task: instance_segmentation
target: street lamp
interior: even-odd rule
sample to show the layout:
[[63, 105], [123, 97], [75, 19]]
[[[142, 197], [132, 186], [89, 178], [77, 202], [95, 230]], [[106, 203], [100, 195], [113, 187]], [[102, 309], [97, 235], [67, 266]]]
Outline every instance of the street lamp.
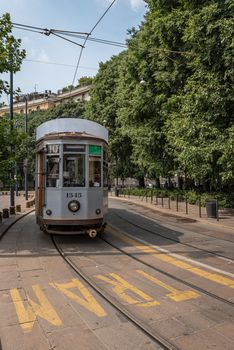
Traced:
[[[11, 137], [10, 149], [11, 155], [13, 152], [12, 136], [13, 130], [13, 69], [11, 66], [10, 73], [10, 125]], [[11, 168], [10, 177], [10, 207], [15, 207], [15, 199], [14, 186], [12, 182], [14, 178], [13, 169], [14, 168]], [[12, 64], [12, 59], [11, 62]]]
[[[25, 200], [28, 200], [28, 168], [28, 161], [27, 157], [24, 161], [24, 166], [25, 188]], [[28, 131], [28, 100], [26, 95], [24, 96], [25, 106], [25, 132], [27, 135]]]

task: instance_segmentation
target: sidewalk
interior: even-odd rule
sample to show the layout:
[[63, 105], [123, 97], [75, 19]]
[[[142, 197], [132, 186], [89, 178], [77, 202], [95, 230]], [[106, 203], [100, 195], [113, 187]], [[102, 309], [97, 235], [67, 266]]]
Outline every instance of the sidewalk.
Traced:
[[[8, 229], [10, 227], [23, 216], [34, 209], [34, 206], [29, 208], [26, 208], [26, 202], [25, 198], [21, 192], [19, 196], [15, 196], [15, 206], [17, 205], [21, 205], [21, 212], [13, 215], [11, 215], [6, 219], [2, 219], [2, 222], [0, 222], [0, 239], [5, 233]], [[5, 195], [0, 194], [0, 212], [2, 212], [2, 209], [11, 207], [10, 206], [10, 195]], [[29, 194], [29, 200], [32, 200], [34, 197], [34, 192], [30, 193]]]
[[[21, 191], [19, 196], [15, 196], [15, 206], [17, 205], [21, 205], [21, 211], [23, 214], [26, 210], [26, 202], [25, 198], [22, 191]], [[9, 208], [10, 206], [10, 195], [2, 195], [0, 192], [0, 210], [1, 212], [3, 208]], [[29, 200], [33, 198], [33, 194], [31, 193], [29, 193]]]
[[109, 194], [110, 198], [129, 201], [130, 202], [144, 207], [159, 212], [164, 215], [173, 216], [180, 218], [182, 220], [190, 219], [194, 222], [200, 222], [205, 224], [214, 225], [221, 228], [227, 228], [234, 232], [234, 212], [231, 210], [226, 209], [226, 210], [219, 209], [219, 215], [218, 220], [215, 218], [207, 218], [206, 208], [201, 207], [199, 211], [199, 206], [187, 204], [187, 210], [188, 214], [186, 214], [186, 204], [183, 202], [178, 202], [178, 208], [176, 201], [172, 201], [168, 202], [168, 198], [158, 198], [156, 202], [155, 196], [151, 204], [151, 198], [147, 198], [143, 197], [139, 198], [138, 196], [125, 196], [121, 195], [117, 197], [113, 194]]

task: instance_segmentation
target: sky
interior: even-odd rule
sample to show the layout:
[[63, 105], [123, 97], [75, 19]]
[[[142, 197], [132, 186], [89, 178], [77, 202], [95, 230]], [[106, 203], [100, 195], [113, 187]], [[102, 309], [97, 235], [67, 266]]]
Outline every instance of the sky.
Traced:
[[[47, 36], [31, 32], [18, 29], [13, 29], [13, 35], [17, 38], [22, 39], [22, 48], [26, 49], [27, 56], [21, 67], [21, 71], [14, 74], [14, 88], [20, 87], [22, 95], [35, 91], [40, 92], [47, 90], [51, 90], [54, 92], [72, 83], [80, 51], [79, 47], [54, 36]], [[85, 32], [89, 32], [97, 22], [113, 0], [0, 0], [0, 16], [6, 12], [10, 13], [12, 22], [50, 29], [56, 29]], [[92, 37], [115, 41], [124, 43], [127, 37], [127, 30], [133, 27], [138, 27], [143, 19], [147, 9], [146, 4], [143, 0], [117, 0], [92, 33]], [[84, 51], [83, 49], [75, 84], [81, 76], [95, 76], [98, 70], [99, 63], [106, 61], [123, 50], [122, 48], [87, 41]], [[9, 97], [4, 94], [0, 97], [0, 102], [9, 102]], [[0, 78], [9, 81], [9, 75], [4, 74]], [[73, 38], [69, 38], [81, 43], [83, 42]]]

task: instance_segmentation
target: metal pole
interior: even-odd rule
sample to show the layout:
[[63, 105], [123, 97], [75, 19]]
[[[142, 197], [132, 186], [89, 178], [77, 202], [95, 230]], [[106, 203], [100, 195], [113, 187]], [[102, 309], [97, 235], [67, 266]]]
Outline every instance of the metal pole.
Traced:
[[201, 195], [199, 198], [199, 216], [201, 219]]
[[[12, 141], [13, 123], [13, 72], [11, 69], [10, 74], [10, 123], [11, 141]], [[14, 177], [13, 171], [13, 167], [11, 168], [10, 177], [10, 206], [13, 207], [15, 206], [14, 189], [13, 181]], [[13, 152], [13, 146], [11, 142], [10, 149], [11, 155]]]
[[[26, 157], [25, 161], [25, 165], [24, 169], [25, 173], [25, 200], [28, 200], [28, 170], [27, 172], [28, 168], [28, 161]], [[28, 131], [28, 103], [26, 95], [25, 97], [25, 132], [27, 135]]]

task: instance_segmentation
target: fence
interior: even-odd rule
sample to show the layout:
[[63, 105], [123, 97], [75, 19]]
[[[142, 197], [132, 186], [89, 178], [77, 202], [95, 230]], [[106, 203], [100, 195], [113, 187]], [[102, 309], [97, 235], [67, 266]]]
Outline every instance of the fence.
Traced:
[[138, 196], [132, 195], [130, 190], [125, 189], [123, 190], [118, 188], [118, 192], [114, 191], [110, 191], [112, 196], [117, 196], [131, 199], [132, 198], [136, 198], [140, 201], [152, 204], [158, 207], [165, 209], [171, 210], [182, 213], [187, 215], [192, 214], [190, 215], [196, 216], [200, 218], [205, 217], [209, 217], [216, 218], [217, 221], [219, 221], [219, 209], [218, 202], [219, 201], [215, 200], [215, 213], [213, 213], [213, 216], [209, 216], [209, 212], [210, 212], [209, 208], [202, 206], [201, 198], [199, 197], [195, 202], [195, 204], [190, 204], [186, 195], [181, 195], [177, 194], [169, 195], [164, 196], [155, 194], [154, 191], [141, 191]]

